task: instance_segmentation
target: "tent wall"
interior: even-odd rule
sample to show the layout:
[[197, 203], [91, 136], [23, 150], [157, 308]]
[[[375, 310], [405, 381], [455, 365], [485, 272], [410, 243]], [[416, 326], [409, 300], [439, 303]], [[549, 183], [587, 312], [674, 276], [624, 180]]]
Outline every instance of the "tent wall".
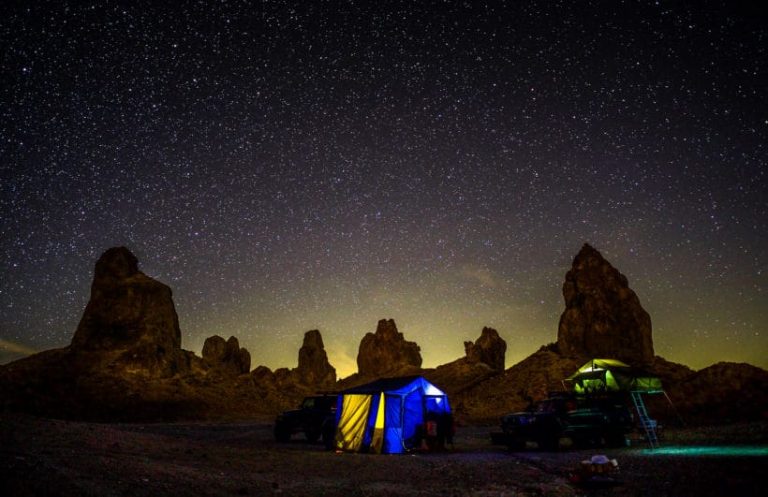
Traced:
[[398, 395], [385, 395], [385, 406], [386, 404], [385, 414], [384, 443], [382, 452], [387, 453], [402, 453], [405, 449], [403, 442], [403, 431], [402, 426], [403, 408], [402, 397]]
[[412, 448], [414, 444], [414, 439], [417, 433], [417, 426], [424, 423], [424, 410], [423, 397], [420, 391], [415, 391], [405, 396], [403, 407], [403, 431], [402, 435], [404, 443], [407, 447]]
[[366, 428], [369, 416], [371, 405], [372, 395], [360, 394], [350, 394], [342, 396], [342, 408], [339, 418], [336, 435], [336, 445], [343, 450], [358, 451], [362, 448], [367, 429]]

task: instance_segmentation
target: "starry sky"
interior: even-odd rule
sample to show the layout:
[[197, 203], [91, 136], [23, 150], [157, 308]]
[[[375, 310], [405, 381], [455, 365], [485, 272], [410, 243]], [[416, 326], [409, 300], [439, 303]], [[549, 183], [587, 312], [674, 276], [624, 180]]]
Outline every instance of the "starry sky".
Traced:
[[0, 360], [69, 344], [88, 299], [94, 262], [107, 247], [126, 245], [138, 256], [142, 271], [172, 287], [185, 348], [200, 353], [206, 336], [236, 336], [251, 353], [253, 366], [294, 367], [305, 330], [320, 329], [332, 363], [343, 377], [355, 371], [358, 342], [382, 318], [393, 318], [407, 339], [420, 344], [425, 366], [436, 366], [464, 355], [463, 341], [477, 339], [483, 326], [495, 327], [507, 342], [507, 367], [556, 339], [564, 276], [582, 243], [589, 242], [626, 276], [652, 318], [656, 354], [698, 369], [724, 359], [768, 367], [768, 21], [758, 12], [727, 1], [335, 2], [235, 1], [155, 2], [141, 1], [3, 2], [0, 17]]

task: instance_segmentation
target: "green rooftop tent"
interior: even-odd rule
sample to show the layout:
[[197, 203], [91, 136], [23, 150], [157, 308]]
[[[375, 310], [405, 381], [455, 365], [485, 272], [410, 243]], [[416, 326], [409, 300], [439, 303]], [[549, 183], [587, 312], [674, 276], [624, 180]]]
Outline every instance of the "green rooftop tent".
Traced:
[[623, 362], [616, 359], [592, 359], [581, 367], [572, 375], [565, 380], [573, 385], [574, 393], [583, 394], [623, 391], [628, 392], [659, 393], [663, 392], [661, 381], [658, 377], [640, 369], [632, 367]]
[[419, 440], [419, 428], [429, 419], [450, 415], [451, 411], [447, 394], [420, 376], [385, 378], [341, 392], [338, 397], [336, 414], [337, 428], [335, 438], [336, 449], [357, 452], [402, 453], [415, 447]]
[[565, 380], [571, 383], [576, 394], [596, 394], [622, 392], [628, 393], [638, 415], [639, 423], [646, 435], [646, 439], [652, 448], [658, 447], [657, 426], [656, 420], [649, 417], [643, 398], [643, 394], [663, 394], [674, 410], [674, 406], [662, 387], [661, 381], [657, 376], [638, 368], [634, 368], [616, 359], [592, 359], [581, 367], [572, 375]]

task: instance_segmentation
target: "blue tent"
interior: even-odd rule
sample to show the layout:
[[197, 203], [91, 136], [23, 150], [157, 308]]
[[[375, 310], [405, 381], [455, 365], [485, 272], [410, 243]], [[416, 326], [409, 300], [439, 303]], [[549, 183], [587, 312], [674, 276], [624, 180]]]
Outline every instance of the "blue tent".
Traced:
[[360, 452], [393, 453], [402, 453], [415, 447], [426, 421], [431, 420], [445, 420], [451, 412], [447, 395], [421, 376], [389, 378], [382, 379], [344, 391], [339, 394], [336, 415], [337, 426], [335, 438], [336, 449]]

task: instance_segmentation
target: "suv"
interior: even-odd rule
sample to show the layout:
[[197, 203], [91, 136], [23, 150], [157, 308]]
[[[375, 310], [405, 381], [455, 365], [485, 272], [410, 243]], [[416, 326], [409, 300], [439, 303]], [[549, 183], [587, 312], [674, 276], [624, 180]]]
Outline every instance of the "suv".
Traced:
[[337, 395], [328, 394], [305, 397], [298, 409], [286, 411], [276, 417], [274, 429], [275, 439], [280, 442], [287, 442], [294, 433], [304, 432], [307, 441], [314, 443], [322, 436], [326, 445], [332, 444], [335, 430], [335, 417], [337, 401]]
[[512, 449], [524, 449], [527, 442], [535, 442], [541, 450], [554, 450], [559, 447], [561, 438], [569, 438], [575, 446], [586, 445], [603, 445], [618, 447], [627, 444], [625, 435], [633, 429], [632, 413], [620, 397], [612, 396], [591, 397], [560, 393], [551, 395], [546, 399], [530, 407], [528, 411], [508, 414], [501, 419], [504, 442]]

